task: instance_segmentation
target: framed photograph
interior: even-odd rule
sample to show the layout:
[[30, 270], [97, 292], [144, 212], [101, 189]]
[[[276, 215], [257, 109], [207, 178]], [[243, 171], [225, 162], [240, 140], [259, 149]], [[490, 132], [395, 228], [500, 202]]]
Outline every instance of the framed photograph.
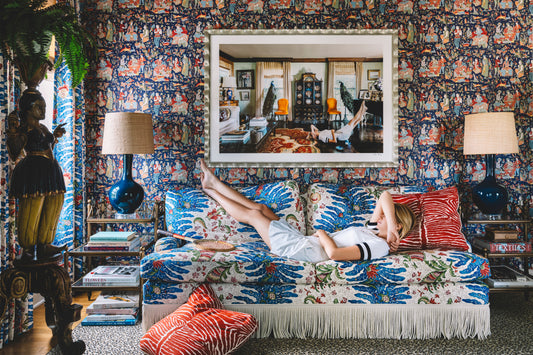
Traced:
[[[371, 167], [398, 167], [398, 41], [397, 30], [380, 29], [376, 30], [327, 29], [307, 30], [248, 30], [210, 29], [205, 31], [204, 50], [205, 76], [205, 160], [210, 167], [309, 167], [314, 168]], [[311, 123], [296, 117], [286, 121], [280, 120], [274, 116], [262, 117], [261, 113], [269, 87], [255, 87], [257, 97], [248, 103], [251, 112], [250, 129], [241, 131], [239, 137], [222, 134], [225, 122], [220, 122], [219, 98], [220, 58], [231, 58], [241, 66], [248, 65], [255, 70], [236, 70], [238, 89], [252, 89], [255, 79], [262, 84], [267, 81], [262, 76], [254, 79], [254, 75], [263, 75], [263, 67], [269, 62], [282, 61], [292, 58], [291, 70], [297, 70], [294, 63], [314, 63], [314, 71], [327, 77], [328, 60], [372, 63], [373, 67], [382, 69], [368, 71], [368, 75], [375, 80], [381, 77], [383, 85], [383, 100], [375, 110], [372, 120], [368, 125], [355, 127], [350, 138], [362, 137], [365, 144], [356, 149], [356, 144], [341, 145], [321, 141], [319, 136], [312, 138]], [[287, 142], [278, 140], [284, 139], [288, 131], [299, 131], [300, 136], [306, 137], [312, 143], [302, 147], [299, 138]], [[372, 98], [369, 90], [358, 92], [358, 98]], [[329, 127], [329, 122], [323, 122], [319, 130], [332, 130], [340, 127]], [[281, 147], [294, 146], [293, 150], [279, 149]], [[290, 109], [296, 102], [294, 97], [289, 104]], [[327, 83], [324, 84], [323, 91], [327, 93]], [[291, 86], [298, 78], [292, 78]], [[241, 93], [243, 101], [246, 94]]]
[[361, 99], [370, 99], [370, 91], [368, 90], [363, 89], [359, 91], [359, 95], [358, 98]]
[[238, 70], [236, 71], [237, 75], [237, 89], [254, 89], [254, 71], [252, 70]]
[[249, 101], [250, 99], [250, 92], [248, 91], [241, 91], [240, 94], [240, 100], [243, 101]]
[[381, 71], [378, 69], [374, 69], [376, 70], [367, 70], [367, 80], [370, 81], [374, 81], [380, 78], [381, 76]]

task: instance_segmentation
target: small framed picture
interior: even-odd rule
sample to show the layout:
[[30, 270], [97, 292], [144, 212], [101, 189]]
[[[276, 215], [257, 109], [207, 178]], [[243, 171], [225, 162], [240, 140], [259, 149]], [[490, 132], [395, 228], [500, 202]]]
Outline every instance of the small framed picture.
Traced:
[[237, 70], [237, 89], [254, 89], [255, 82], [254, 79], [254, 71], [252, 70]]
[[361, 99], [370, 99], [370, 91], [362, 89], [363, 90], [360, 90], [358, 98]]
[[243, 101], [249, 101], [250, 99], [250, 92], [248, 91], [241, 91], [240, 94], [240, 100]]
[[379, 69], [375, 69], [373, 70], [371, 69], [367, 71], [367, 80], [372, 81], [379, 79], [381, 75], [381, 71]]

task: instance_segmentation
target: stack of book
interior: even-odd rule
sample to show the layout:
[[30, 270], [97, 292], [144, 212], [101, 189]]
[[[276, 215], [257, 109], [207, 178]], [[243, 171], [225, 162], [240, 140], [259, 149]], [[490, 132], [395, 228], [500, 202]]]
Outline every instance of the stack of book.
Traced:
[[90, 237], [88, 243], [83, 247], [85, 251], [133, 251], [139, 249], [141, 242], [141, 238], [134, 232], [125, 232], [103, 231], [95, 234]]
[[82, 278], [83, 286], [134, 286], [139, 285], [140, 277], [140, 265], [103, 265], [97, 267], [88, 273]]
[[243, 144], [247, 143], [250, 139], [250, 131], [248, 130], [234, 130], [223, 134], [220, 138], [220, 142], [223, 143], [243, 143]]
[[480, 237], [472, 237], [472, 246], [476, 249], [482, 250], [486, 250], [491, 253], [524, 253], [532, 251], [532, 244], [527, 242], [521, 241], [492, 241], [488, 239]]
[[134, 292], [102, 292], [92, 304], [88, 306], [86, 310], [87, 316], [82, 320], [81, 324], [86, 326], [97, 325], [135, 325], [138, 319], [139, 299], [139, 294]]

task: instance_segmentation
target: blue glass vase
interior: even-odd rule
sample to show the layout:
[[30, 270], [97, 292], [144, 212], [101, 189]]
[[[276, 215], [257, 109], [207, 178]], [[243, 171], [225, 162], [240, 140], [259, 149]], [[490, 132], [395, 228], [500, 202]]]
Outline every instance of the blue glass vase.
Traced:
[[508, 201], [508, 194], [505, 188], [497, 183], [495, 177], [495, 156], [489, 153], [486, 157], [486, 178], [473, 189], [473, 201], [482, 213], [489, 215], [500, 215]]
[[119, 214], [132, 214], [140, 206], [144, 198], [144, 192], [142, 187], [132, 179], [132, 166], [133, 154], [123, 154], [123, 171], [122, 178], [116, 184], [112, 186], [109, 192], [109, 199], [111, 204]]

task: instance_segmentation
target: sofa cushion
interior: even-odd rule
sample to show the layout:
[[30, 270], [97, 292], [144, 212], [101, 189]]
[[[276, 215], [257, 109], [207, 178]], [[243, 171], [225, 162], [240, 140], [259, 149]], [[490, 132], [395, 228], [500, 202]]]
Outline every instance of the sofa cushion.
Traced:
[[185, 355], [200, 354], [210, 355], [215, 354], [229, 354], [245, 342], [255, 331], [258, 324], [252, 315], [222, 309], [222, 305], [208, 284], [202, 284], [193, 291], [187, 302], [181, 306], [174, 312], [152, 326], [140, 341], [140, 349], [149, 354], [181, 354]]
[[166, 237], [160, 239], [156, 245], [155, 252], [143, 257], [141, 264], [141, 277], [148, 279], [156, 279], [168, 282], [190, 282], [245, 283], [310, 284], [315, 283], [315, 268], [312, 263], [283, 258], [269, 252], [268, 248], [264, 242], [260, 241], [237, 244], [234, 250], [227, 252], [214, 252], [197, 250], [190, 243], [177, 249], [177, 241], [172, 238]]
[[305, 197], [307, 216], [307, 234], [310, 235], [321, 229], [329, 233], [337, 231], [353, 226], [364, 226], [366, 222], [370, 219], [374, 210], [378, 196], [385, 190], [395, 193], [400, 193], [400, 188], [380, 187], [349, 186], [323, 183], [318, 183], [310, 185]]
[[[253, 227], [238, 222], [213, 200], [202, 191], [190, 188], [185, 188], [167, 192], [165, 202], [167, 229], [173, 232], [194, 238], [206, 238], [218, 240], [225, 240], [235, 243], [239, 243], [261, 239]], [[269, 206], [279, 217], [285, 220], [299, 230], [305, 233], [305, 221], [303, 208], [300, 198], [300, 192], [297, 182], [291, 181], [278, 182], [236, 189], [246, 197]]]
[[283, 258], [269, 253], [263, 242], [249, 242], [239, 245], [234, 251], [214, 253], [196, 250], [189, 244], [180, 248], [160, 253], [156, 252], [143, 258], [141, 264], [141, 278], [172, 283], [195, 283], [209, 282], [213, 283], [282, 284], [375, 284], [392, 283], [401, 284], [412, 283], [451, 282], [472, 281], [486, 278], [489, 274], [488, 261], [484, 258], [467, 252], [447, 250], [434, 250], [406, 251], [367, 261], [349, 262], [324, 261], [316, 264]]

